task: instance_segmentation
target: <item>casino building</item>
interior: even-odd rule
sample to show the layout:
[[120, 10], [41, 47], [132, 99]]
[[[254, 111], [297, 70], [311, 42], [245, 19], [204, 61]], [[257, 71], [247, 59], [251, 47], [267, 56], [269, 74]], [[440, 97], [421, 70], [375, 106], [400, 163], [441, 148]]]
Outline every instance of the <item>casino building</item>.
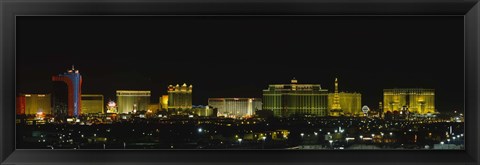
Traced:
[[81, 95], [82, 103], [82, 114], [96, 114], [101, 113], [101, 114], [105, 113], [104, 110], [104, 96], [100, 94], [83, 94]]
[[174, 109], [175, 110], [180, 110], [191, 109], [192, 107], [192, 85], [188, 86], [187, 85], [185, 82], [181, 87], [178, 83], [176, 86], [170, 85], [168, 87], [168, 91], [167, 89], [168, 95], [168, 109], [170, 110]]
[[272, 110], [275, 117], [288, 117], [292, 115], [303, 115], [324, 116], [328, 115], [327, 109], [328, 105], [328, 90], [321, 88], [320, 84], [298, 84], [298, 81], [294, 78], [291, 82], [291, 84], [272, 84], [268, 86], [268, 89], [263, 90], [263, 110]]
[[384, 113], [388, 112], [399, 111], [404, 107], [408, 109], [408, 112], [420, 114], [425, 114], [429, 113], [431, 114], [435, 113], [435, 89], [407, 88], [403, 88], [401, 89], [384, 89], [384, 93], [383, 106]]
[[234, 118], [236, 118], [252, 116], [256, 110], [262, 110], [262, 102], [261, 98], [209, 98], [208, 100], [208, 104], [210, 107], [217, 108], [217, 112], [218, 116], [224, 116]]
[[124, 113], [122, 114], [130, 113], [134, 113], [138, 111], [147, 111], [149, 107], [150, 103], [150, 101], [151, 91], [147, 91], [127, 90], [118, 90], [116, 91], [117, 103], [117, 110], [119, 114]]
[[17, 97], [17, 114], [22, 115], [34, 115], [38, 113], [48, 114], [52, 114], [51, 98], [51, 94], [22, 94], [18, 96]]
[[334, 93], [329, 93], [328, 96], [328, 104], [329, 116], [357, 116], [362, 114], [361, 107], [361, 94], [359, 93], [355, 93], [339, 92], [338, 87], [339, 85], [337, 77], [335, 80], [335, 88]]
[[168, 95], [162, 95], [159, 99], [159, 109], [163, 110], [167, 110], [168, 108]]
[[[60, 87], [56, 86], [54, 87], [56, 91], [54, 93], [55, 97], [54, 104], [62, 102], [66, 100], [67, 108], [67, 112], [66, 112], [69, 117], [77, 117], [81, 115], [81, 101], [82, 81], [82, 77], [79, 72], [79, 70], [75, 70], [74, 66], [72, 64], [72, 69], [68, 70], [64, 73], [56, 76], [52, 76], [52, 81], [55, 82], [62, 82], [66, 84], [66, 87], [68, 92], [66, 98], [62, 98], [58, 95], [62, 95], [65, 96], [65, 92], [58, 92], [64, 90], [60, 89], [57, 88], [61, 88], [65, 88], [60, 86]], [[59, 113], [65, 113], [63, 112], [56, 112]]]

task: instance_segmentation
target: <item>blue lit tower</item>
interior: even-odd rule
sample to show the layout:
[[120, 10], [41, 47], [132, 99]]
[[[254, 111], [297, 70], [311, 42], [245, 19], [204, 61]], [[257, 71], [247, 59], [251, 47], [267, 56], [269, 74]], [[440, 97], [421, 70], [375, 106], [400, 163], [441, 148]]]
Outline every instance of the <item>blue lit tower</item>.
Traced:
[[68, 92], [68, 116], [73, 117], [78, 117], [81, 113], [81, 93], [82, 81], [82, 77], [79, 72], [79, 70], [75, 70], [74, 66], [72, 64], [72, 69], [64, 73], [57, 76], [52, 76], [52, 81], [62, 81], [66, 83], [67, 84]]

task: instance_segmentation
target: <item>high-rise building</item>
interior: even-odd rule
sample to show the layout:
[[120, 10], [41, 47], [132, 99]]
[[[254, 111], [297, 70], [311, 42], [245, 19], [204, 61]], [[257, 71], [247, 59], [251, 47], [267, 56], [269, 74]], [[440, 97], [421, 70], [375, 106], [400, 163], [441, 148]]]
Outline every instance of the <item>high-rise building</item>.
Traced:
[[328, 90], [321, 88], [320, 84], [298, 84], [298, 81], [294, 78], [291, 82], [291, 84], [273, 84], [269, 85], [268, 89], [263, 90], [263, 110], [272, 110], [275, 117], [287, 117], [293, 115], [302, 115], [325, 116], [329, 113], [327, 113], [328, 99], [327, 101], [328, 94]]
[[355, 93], [339, 92], [338, 88], [339, 86], [338, 80], [339, 79], [335, 78], [335, 88], [334, 93], [329, 93], [328, 96], [328, 102], [329, 116], [354, 116], [362, 114], [361, 109], [361, 94], [359, 93]]
[[[362, 106], [361, 101], [361, 94], [359, 93], [352, 93], [340, 92], [338, 93], [339, 99], [339, 103], [341, 107], [341, 111], [344, 116], [357, 116], [362, 114], [361, 107]], [[328, 99], [329, 104], [328, 109], [333, 109], [333, 106], [334, 94], [329, 92]], [[338, 116], [338, 114], [328, 114], [331, 116]]]
[[16, 114], [19, 115], [25, 115], [26, 107], [25, 108], [26, 104], [26, 99], [25, 95], [18, 95], [16, 98]]
[[21, 113], [23, 110], [23, 114], [29, 115], [33, 115], [39, 113], [48, 114], [52, 114], [51, 98], [51, 94], [22, 94], [16, 98], [19, 98], [19, 101], [17, 101], [17, 107], [23, 108], [25, 109], [17, 110], [17, 114], [20, 110]]
[[81, 95], [82, 103], [82, 107], [81, 105], [82, 110], [82, 114], [101, 113], [105, 113], [104, 110], [104, 99], [103, 95], [97, 94], [83, 94]]
[[208, 100], [208, 104], [210, 107], [217, 108], [218, 117], [219, 116], [225, 116], [234, 118], [247, 117], [252, 116], [256, 110], [262, 110], [262, 102], [261, 98], [209, 98]]
[[384, 114], [383, 107], [383, 102], [379, 102], [379, 111], [378, 109], [379, 117], [382, 118], [383, 118], [383, 112]]
[[411, 113], [424, 114], [431, 113], [435, 113], [435, 89], [408, 88], [404, 88], [402, 89], [384, 89], [384, 94], [383, 109], [385, 113], [388, 112], [400, 111], [406, 108]]
[[82, 77], [79, 72], [79, 70], [75, 70], [74, 66], [71, 67], [73, 68], [64, 73], [56, 76], [52, 76], [52, 81], [58, 81], [63, 82], [67, 85], [68, 93], [68, 98], [67, 102], [68, 102], [67, 106], [68, 106], [67, 112], [68, 116], [73, 117], [77, 117], [82, 114], [81, 113], [81, 97], [82, 81]]
[[215, 108], [207, 106], [203, 106], [199, 105], [201, 106], [192, 106], [192, 113], [198, 116], [203, 117], [216, 117], [217, 115], [217, 108]]
[[150, 103], [150, 99], [151, 93], [150, 91], [146, 91], [126, 90], [118, 90], [116, 91], [117, 103], [118, 113], [129, 113], [139, 111], [144, 111], [148, 110], [148, 107]]
[[160, 109], [165, 110], [169, 109], [168, 108], [168, 95], [162, 95], [159, 100], [159, 102], [160, 106], [159, 104]]
[[52, 95], [53, 115], [54, 113], [56, 119], [63, 120], [61, 119], [66, 120], [66, 117], [68, 117], [68, 99], [69, 101], [68, 92], [68, 87], [66, 83], [59, 81], [55, 81], [53, 82], [52, 83]]
[[178, 110], [187, 109], [191, 109], [192, 107], [192, 85], [188, 86], [187, 85], [185, 82], [181, 87], [178, 83], [176, 86], [170, 85], [168, 87], [168, 109], [174, 109]]

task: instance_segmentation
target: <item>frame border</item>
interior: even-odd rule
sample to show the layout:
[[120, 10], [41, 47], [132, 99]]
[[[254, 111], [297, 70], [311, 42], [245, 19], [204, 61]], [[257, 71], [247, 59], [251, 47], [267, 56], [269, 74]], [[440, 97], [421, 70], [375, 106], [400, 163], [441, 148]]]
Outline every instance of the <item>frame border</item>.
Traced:
[[[479, 97], [478, 82], [479, 46], [480, 6], [477, 0], [357, 0], [276, 0], [228, 0], [156, 0], [108, 0], [104, 1], [84, 0], [69, 0], [65, 1], [57, 0], [0, 0], [0, 64], [0, 164], [123, 164], [255, 164], [349, 164], [353, 163], [366, 164], [453, 164], [471, 165], [479, 163], [480, 154], [479, 131], [480, 133], [478, 107]], [[228, 152], [211, 150], [200, 151], [184, 150], [130, 150], [126, 151], [110, 150], [15, 150], [15, 114], [13, 110], [15, 106], [15, 21], [16, 15], [392, 15], [463, 15], [465, 24], [465, 110], [467, 114], [465, 126], [465, 144], [469, 145], [462, 151], [392, 151], [373, 150], [365, 151], [320, 151], [316, 150], [288, 151], [253, 151], [233, 150]]]

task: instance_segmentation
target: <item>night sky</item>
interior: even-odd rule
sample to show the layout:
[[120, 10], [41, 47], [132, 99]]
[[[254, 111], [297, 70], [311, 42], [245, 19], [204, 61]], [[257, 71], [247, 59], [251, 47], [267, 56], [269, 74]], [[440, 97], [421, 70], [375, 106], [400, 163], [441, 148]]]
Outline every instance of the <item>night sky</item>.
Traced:
[[152, 90], [152, 102], [157, 102], [160, 95], [165, 94], [168, 84], [193, 84], [193, 105], [206, 105], [208, 97], [262, 97], [262, 90], [267, 88], [268, 84], [279, 83], [287, 83], [295, 76], [300, 83], [314, 83], [333, 91], [335, 77], [339, 78], [339, 91], [360, 92], [362, 95], [362, 103], [376, 109], [383, 96], [383, 88], [434, 88], [436, 92], [436, 106], [439, 111], [463, 110], [464, 103], [464, 85], [463, 16], [443, 16], [345, 17], [241, 17], [237, 16], [223, 17], [166, 16], [148, 17], [102, 17], [38, 17], [18, 16], [16, 38], [17, 44], [17, 93], [49, 93], [52, 87], [51, 76], [65, 72], [73, 63], [83, 76], [83, 94], [104, 94], [106, 102], [110, 99], [115, 100], [115, 90]]

